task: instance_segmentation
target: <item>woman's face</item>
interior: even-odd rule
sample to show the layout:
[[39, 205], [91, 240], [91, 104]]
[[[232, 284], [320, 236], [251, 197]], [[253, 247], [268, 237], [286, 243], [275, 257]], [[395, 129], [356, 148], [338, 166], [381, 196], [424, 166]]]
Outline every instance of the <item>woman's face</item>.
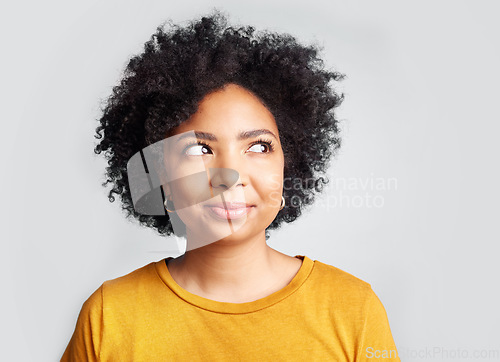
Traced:
[[221, 90], [209, 94], [202, 100], [196, 113], [174, 130], [172, 139], [165, 157], [167, 173], [177, 180], [167, 185], [166, 192], [174, 203], [177, 214], [186, 226], [188, 250], [203, 246], [222, 239], [229, 242], [244, 241], [263, 233], [279, 212], [283, 187], [284, 156], [280, 142], [278, 130], [274, 117], [258, 98], [246, 89], [234, 84], [228, 84]]

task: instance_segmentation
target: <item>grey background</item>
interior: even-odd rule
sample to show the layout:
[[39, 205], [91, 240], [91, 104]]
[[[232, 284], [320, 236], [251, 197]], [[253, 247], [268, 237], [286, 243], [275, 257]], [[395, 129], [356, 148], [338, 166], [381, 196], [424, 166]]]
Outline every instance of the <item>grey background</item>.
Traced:
[[296, 5], [287, 1], [217, 2], [186, 1], [94, 1], [31, 1], [1, 6], [1, 86], [2, 104], [1, 181], [2, 199], [0, 272], [2, 291], [0, 300], [2, 361], [58, 361], [71, 336], [81, 304], [103, 281], [120, 276], [151, 262], [179, 254], [176, 240], [163, 238], [126, 220], [117, 203], [109, 203], [102, 186], [105, 159], [93, 155], [95, 120], [99, 114], [99, 101], [107, 96], [130, 56], [139, 52], [156, 27], [165, 20], [188, 21], [217, 7], [229, 14], [233, 22], [294, 34], [303, 42], [323, 45], [326, 64], [348, 75], [338, 88], [347, 96], [339, 114], [342, 120], [343, 147], [330, 171], [331, 186], [306, 216], [272, 234], [270, 245], [287, 254], [307, 256], [338, 267], [370, 283], [386, 308], [400, 356], [407, 361], [455, 360], [453, 353], [461, 352], [462, 360], [495, 360], [472, 356], [478, 350], [485, 358], [491, 349], [500, 353], [499, 277], [499, 138], [500, 28], [497, 21], [499, 6], [496, 1], [309, 1]]

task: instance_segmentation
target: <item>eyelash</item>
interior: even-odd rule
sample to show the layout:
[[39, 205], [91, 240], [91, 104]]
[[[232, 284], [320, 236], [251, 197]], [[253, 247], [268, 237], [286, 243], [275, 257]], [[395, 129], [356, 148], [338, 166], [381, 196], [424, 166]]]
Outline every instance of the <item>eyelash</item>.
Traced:
[[188, 143], [184, 148], [184, 149], [183, 153], [185, 154], [189, 148], [193, 146], [198, 145], [204, 146], [210, 149], [210, 146], [206, 143], [203, 141], [195, 141]]
[[[268, 147], [268, 151], [262, 153], [270, 153], [274, 151], [274, 146], [272, 141], [271, 140], [267, 141], [263, 139], [259, 139], [250, 144], [250, 148], [258, 144], [263, 144], [267, 146]], [[211, 149], [209, 144], [208, 144], [203, 141], [195, 141], [186, 145], [184, 149], [184, 153], [191, 147], [195, 145], [199, 145], [204, 146], [210, 149]]]
[[274, 146], [272, 141], [271, 140], [267, 141], [263, 139], [258, 139], [258, 140], [252, 143], [250, 147], [252, 147], [257, 144], [263, 144], [267, 146], [269, 150], [266, 152], [264, 153], [270, 153], [274, 151]]

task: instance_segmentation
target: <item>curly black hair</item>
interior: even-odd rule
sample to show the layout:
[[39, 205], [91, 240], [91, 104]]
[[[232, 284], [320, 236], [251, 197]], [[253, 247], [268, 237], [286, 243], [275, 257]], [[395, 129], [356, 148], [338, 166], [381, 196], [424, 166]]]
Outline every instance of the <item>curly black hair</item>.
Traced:
[[322, 60], [318, 58], [319, 49], [315, 46], [302, 46], [292, 35], [269, 32], [257, 32], [250, 26], [236, 28], [227, 25], [227, 18], [217, 11], [183, 27], [170, 23], [160, 26], [145, 44], [143, 53], [130, 59], [119, 85], [115, 87], [104, 106], [95, 137], [100, 140], [94, 150], [97, 155], [104, 151], [107, 161], [105, 186], [110, 182], [113, 186], [108, 195], [110, 202], [115, 200], [114, 194], [121, 196], [122, 209], [139, 220], [140, 224], [155, 229], [162, 235], [172, 235], [173, 229], [168, 213], [157, 216], [143, 215], [134, 210], [127, 174], [127, 162], [136, 153], [145, 147], [166, 138], [169, 131], [178, 126], [196, 112], [199, 103], [207, 94], [220, 89], [230, 83], [240, 85], [255, 94], [271, 112], [276, 120], [285, 158], [284, 175], [284, 195], [286, 207], [281, 210], [266, 230], [278, 228], [284, 222], [291, 222], [301, 215], [303, 207], [312, 203], [316, 192], [320, 192], [327, 180], [325, 173], [331, 157], [340, 146], [339, 128], [334, 109], [342, 103], [343, 96], [334, 90], [331, 83], [342, 79], [343, 75], [337, 72], [326, 70]]

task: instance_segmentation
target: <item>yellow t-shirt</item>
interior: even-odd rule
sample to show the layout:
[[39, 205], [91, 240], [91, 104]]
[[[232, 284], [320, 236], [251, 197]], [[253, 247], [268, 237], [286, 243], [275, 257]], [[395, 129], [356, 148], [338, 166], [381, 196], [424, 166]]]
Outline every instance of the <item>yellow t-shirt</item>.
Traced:
[[151, 263], [117, 279], [104, 282], [84, 303], [78, 318], [74, 333], [60, 361], [291, 361], [399, 361], [384, 307], [368, 284], [339, 269], [304, 256], [295, 256], [303, 260], [301, 267], [296, 275], [286, 287], [262, 299], [245, 303], [229, 303], [210, 300], [193, 294], [180, 287], [169, 274], [165, 259]]

